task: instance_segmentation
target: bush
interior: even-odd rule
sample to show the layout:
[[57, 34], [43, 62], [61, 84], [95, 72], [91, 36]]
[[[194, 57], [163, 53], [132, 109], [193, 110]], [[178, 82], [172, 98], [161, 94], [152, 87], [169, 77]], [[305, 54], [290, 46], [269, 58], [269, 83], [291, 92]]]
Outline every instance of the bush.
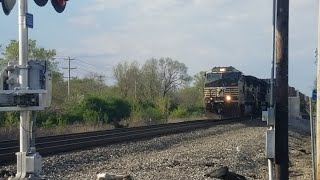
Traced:
[[190, 114], [187, 109], [180, 106], [179, 107], [170, 113], [170, 117], [171, 119], [174, 118], [185, 118], [190, 116]]
[[51, 116], [49, 116], [46, 120], [42, 122], [41, 126], [47, 128], [51, 127], [55, 125], [55, 117]]
[[37, 126], [42, 127], [47, 127], [45, 128], [51, 127], [55, 125], [57, 125], [57, 114], [55, 112], [49, 111], [42, 111], [38, 113], [37, 114], [36, 122]]
[[153, 122], [151, 121], [161, 122], [161, 120], [165, 119], [165, 116], [161, 110], [151, 107], [147, 107], [149, 108], [143, 110], [143, 115], [142, 117], [144, 121], [148, 121]]
[[165, 97], [158, 97], [157, 99], [156, 97], [155, 105], [159, 111], [167, 117], [168, 113], [169, 115], [169, 110], [171, 106], [171, 102], [170, 102], [169, 98]]
[[77, 112], [75, 109], [76, 114], [82, 114], [82, 119], [85, 123], [94, 124], [107, 122], [116, 126], [118, 126], [121, 120], [130, 116], [131, 111], [131, 107], [128, 101], [124, 100], [120, 98], [110, 97], [108, 98], [92, 97], [93, 96], [85, 98], [81, 103], [78, 108], [75, 108], [79, 110]]
[[0, 123], [5, 127], [10, 127], [17, 126], [19, 123], [19, 112], [7, 112], [3, 114], [4, 118], [2, 122]]
[[83, 120], [85, 123], [86, 124], [93, 125], [98, 124], [98, 123], [100, 120], [99, 113], [95, 111], [89, 110], [85, 110], [83, 113]]
[[62, 115], [61, 115], [57, 116], [57, 117], [56, 121], [58, 126], [61, 127], [65, 127], [67, 124], [67, 120], [65, 118], [64, 119]]

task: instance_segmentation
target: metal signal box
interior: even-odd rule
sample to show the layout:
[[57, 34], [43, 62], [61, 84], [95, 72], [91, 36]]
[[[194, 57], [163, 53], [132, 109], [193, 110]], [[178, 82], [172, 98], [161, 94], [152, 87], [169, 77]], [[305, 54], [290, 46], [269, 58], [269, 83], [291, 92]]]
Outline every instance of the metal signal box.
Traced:
[[[50, 105], [51, 101], [52, 91], [52, 75], [50, 70], [48, 69], [46, 61], [34, 60], [30, 60], [27, 65], [23, 67], [12, 61], [8, 63], [6, 67], [0, 71], [0, 111], [4, 111], [39, 110], [43, 110]], [[20, 88], [19, 78], [21, 69], [28, 69], [28, 88]]]

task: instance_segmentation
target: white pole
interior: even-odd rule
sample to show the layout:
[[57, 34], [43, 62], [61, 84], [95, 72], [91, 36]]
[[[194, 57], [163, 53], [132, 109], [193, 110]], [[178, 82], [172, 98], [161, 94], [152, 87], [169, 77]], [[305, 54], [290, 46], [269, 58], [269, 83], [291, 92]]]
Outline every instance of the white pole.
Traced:
[[[271, 86], [270, 93], [270, 108], [274, 108], [274, 71], [275, 53], [276, 55], [275, 46], [275, 34], [276, 16], [276, 10], [277, 0], [273, 0], [273, 17], [272, 21], [273, 25], [272, 43], [272, 56], [271, 73], [271, 78], [270, 82]], [[269, 180], [273, 180], [274, 178], [274, 166], [273, 159], [268, 159], [268, 169], [269, 175], [268, 173], [269, 179]], [[274, 128], [271, 124], [269, 128], [271, 130], [273, 130]]]
[[[27, 1], [28, 0], [19, 0], [19, 65], [25, 68], [20, 69], [19, 81], [21, 90], [22, 89], [26, 89], [28, 86], [28, 70], [26, 67], [28, 60], [28, 30], [26, 26]], [[20, 152], [27, 152], [28, 148], [27, 138], [28, 134], [26, 126], [28, 126], [29, 125], [28, 120], [31, 118], [28, 118], [30, 114], [28, 111], [21, 111], [20, 114]]]
[[71, 69], [70, 65], [71, 61], [70, 63], [71, 60], [69, 56], [68, 58], [68, 97], [70, 97], [70, 85], [71, 71], [70, 73]]
[[317, 157], [316, 160], [317, 165], [316, 168], [316, 175], [317, 173], [316, 179], [320, 179], [320, 151], [320, 136], [319, 138], [320, 132], [320, 94], [319, 96], [320, 90], [320, 60], [319, 56], [320, 46], [320, 1], [318, 1], [318, 39], [317, 63], [317, 96], [316, 121], [316, 152], [315, 152]]
[[312, 162], [312, 175], [313, 175], [312, 179], [315, 180], [316, 175], [315, 172], [316, 174], [315, 167], [316, 167], [315, 162], [315, 142], [314, 123], [313, 114], [312, 103], [312, 99], [310, 96], [309, 100], [310, 106], [310, 113], [309, 111], [310, 118], [310, 122], [311, 138], [311, 146]]
[[[26, 24], [27, 2], [27, 0], [19, 0], [18, 3], [19, 8], [18, 12], [19, 38], [19, 64], [20, 68], [19, 79], [20, 89], [27, 89], [28, 85], [28, 71], [27, 67], [28, 59], [28, 30]], [[30, 119], [31, 111], [20, 111], [20, 150], [17, 154], [17, 171], [16, 178], [21, 179], [26, 178], [27, 174], [27, 162], [26, 164], [27, 155], [30, 145]]]

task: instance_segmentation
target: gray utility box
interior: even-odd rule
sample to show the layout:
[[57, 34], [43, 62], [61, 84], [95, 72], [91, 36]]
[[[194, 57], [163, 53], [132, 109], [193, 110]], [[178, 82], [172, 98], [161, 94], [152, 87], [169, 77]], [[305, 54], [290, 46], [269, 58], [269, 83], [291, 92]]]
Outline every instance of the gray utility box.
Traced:
[[274, 159], [275, 157], [275, 133], [274, 129], [270, 130], [267, 130], [266, 137], [266, 157], [269, 159]]
[[40, 174], [42, 170], [42, 161], [41, 163], [42, 158], [38, 153], [34, 153], [36, 154], [33, 154], [26, 156], [26, 171], [27, 173], [31, 173]]
[[[44, 108], [49, 107], [51, 103], [52, 89], [52, 75], [50, 71], [47, 66], [47, 62], [38, 60], [30, 60], [26, 66], [22, 66], [17, 64], [17, 62], [9, 62], [5, 68], [0, 71], [0, 111], [20, 111], [29, 110], [31, 111], [44, 110]], [[28, 77], [28, 84], [26, 88], [20, 88], [20, 81], [19, 77], [21, 72], [25, 71], [27, 69], [28, 73], [26, 74]]]
[[267, 125], [270, 129], [267, 130], [266, 137], [266, 155], [268, 159], [274, 159], [275, 157], [275, 109], [273, 108], [268, 108], [268, 110], [262, 112], [262, 119], [263, 121], [267, 121]]

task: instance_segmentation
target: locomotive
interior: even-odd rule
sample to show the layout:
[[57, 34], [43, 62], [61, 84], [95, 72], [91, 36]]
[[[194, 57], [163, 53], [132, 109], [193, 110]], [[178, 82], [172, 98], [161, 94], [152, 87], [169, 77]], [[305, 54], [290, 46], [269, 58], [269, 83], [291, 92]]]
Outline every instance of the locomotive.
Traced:
[[266, 110], [268, 106], [269, 95], [269, 91], [270, 83], [266, 80], [257, 78], [253, 76], [249, 76], [245, 75], [240, 71], [231, 66], [227, 67], [215, 67], [211, 69], [211, 71], [205, 73], [204, 100], [206, 111], [207, 117], [213, 118], [232, 117], [253, 116], [257, 116], [261, 115], [261, 112]]

